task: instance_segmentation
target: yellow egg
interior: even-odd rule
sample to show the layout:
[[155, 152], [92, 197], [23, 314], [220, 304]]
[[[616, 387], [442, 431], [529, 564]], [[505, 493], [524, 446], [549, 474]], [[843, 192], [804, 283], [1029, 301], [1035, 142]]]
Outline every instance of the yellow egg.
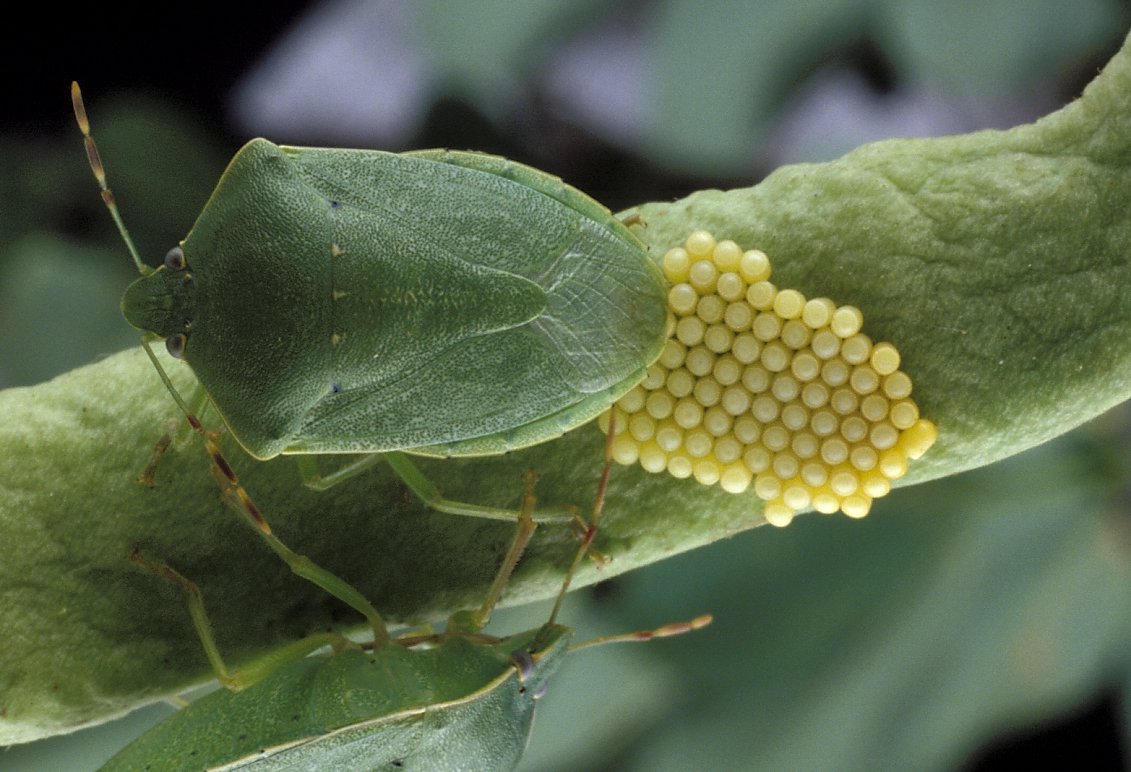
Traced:
[[830, 298], [807, 299], [801, 292], [771, 284], [772, 266], [767, 254], [699, 230], [664, 255], [660, 265], [669, 284], [670, 339], [643, 379], [597, 421], [605, 433], [615, 424], [612, 457], [618, 464], [639, 464], [646, 470], [721, 488], [736, 495], [750, 491], [765, 502], [762, 515], [769, 524], [785, 526], [804, 509], [862, 517], [937, 440], [938, 428], [921, 415], [898, 349], [889, 341], [874, 342], [867, 334], [863, 310], [853, 305], [839, 305]]

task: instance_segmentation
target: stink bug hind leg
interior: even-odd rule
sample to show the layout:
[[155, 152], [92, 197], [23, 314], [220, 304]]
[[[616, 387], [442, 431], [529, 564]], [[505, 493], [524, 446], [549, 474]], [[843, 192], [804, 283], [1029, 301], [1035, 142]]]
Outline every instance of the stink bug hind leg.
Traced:
[[519, 511], [514, 535], [498, 571], [483, 603], [478, 610], [457, 612], [449, 621], [449, 625], [472, 632], [480, 630], [487, 625], [498, 602], [525, 549], [538, 525], [533, 516], [536, 500], [534, 491], [538, 476], [536, 472], [528, 471], [523, 474], [523, 495], [521, 507]]
[[233, 671], [227, 667], [220, 653], [204, 604], [203, 595], [198, 585], [185, 577], [170, 566], [147, 559], [136, 546], [129, 556], [129, 560], [150, 573], [179, 587], [185, 596], [196, 633], [218, 680], [228, 689], [238, 691], [248, 687], [272, 672], [318, 649], [328, 645], [339, 648], [349, 642], [336, 633], [321, 633], [294, 642], [262, 658]]
[[[611, 466], [613, 441], [616, 435], [615, 424], [615, 415], [611, 414], [609, 428], [604, 448], [604, 458], [601, 476], [599, 480], [591, 517], [589, 523], [585, 525], [584, 532], [581, 537], [581, 543], [565, 576], [547, 624], [553, 624], [557, 617], [574, 575], [585, 556], [591, 553], [592, 543], [595, 539], [601, 514], [603, 509]], [[609, 561], [608, 557], [601, 553], [597, 553], [598, 557], [597, 562], [598, 567]]]
[[[591, 545], [604, 504], [611, 464], [613, 440], [616, 434], [615, 414], [611, 414], [605, 448], [604, 464], [593, 509], [593, 514], [588, 533], [577, 553], [565, 577], [548, 624], [552, 624], [555, 620], [574, 574]], [[570, 651], [607, 643], [640, 642], [648, 641], [654, 638], [668, 637], [698, 630], [712, 623], [713, 619], [710, 614], [703, 614], [690, 621], [670, 623], [654, 629], [602, 637], [571, 645]]]

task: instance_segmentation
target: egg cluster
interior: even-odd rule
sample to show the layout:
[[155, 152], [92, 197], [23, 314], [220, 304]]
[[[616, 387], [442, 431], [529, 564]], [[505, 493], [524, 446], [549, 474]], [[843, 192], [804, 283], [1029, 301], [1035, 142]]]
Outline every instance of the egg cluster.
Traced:
[[616, 412], [613, 458], [623, 465], [638, 462], [649, 472], [663, 472], [740, 493], [751, 487], [765, 502], [765, 520], [782, 527], [805, 508], [863, 518], [874, 499], [890, 492], [892, 481], [906, 473], [909, 459], [918, 459], [937, 439], [936, 425], [919, 416], [909, 376], [900, 369], [900, 354], [890, 342], [875, 343], [861, 331], [864, 317], [859, 309], [824, 298], [806, 299], [800, 292], [772, 285], [770, 260], [759, 250], [742, 250], [733, 240], [718, 241], [707, 231], [696, 231], [664, 256], [662, 266], [670, 287], [667, 301], [676, 323], [658, 361], [649, 368], [645, 379], [601, 417], [599, 424], [607, 434], [610, 414]]

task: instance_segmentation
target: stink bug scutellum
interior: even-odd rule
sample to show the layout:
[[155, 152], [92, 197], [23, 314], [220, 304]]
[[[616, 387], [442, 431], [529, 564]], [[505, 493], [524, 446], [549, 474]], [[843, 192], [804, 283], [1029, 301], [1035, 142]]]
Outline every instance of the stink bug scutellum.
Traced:
[[[554, 621], [573, 572], [588, 549], [601, 509], [609, 471], [608, 442], [605, 463], [588, 534], [567, 571], [550, 619], [539, 628], [498, 639], [481, 632], [534, 530], [534, 473], [528, 473], [516, 533], [483, 605], [478, 610], [456, 612], [443, 634], [405, 636], [364, 647], [334, 633], [323, 633], [297, 642], [234, 674], [226, 670], [212, 635], [198, 587], [168, 567], [134, 553], [133, 559], [146, 569], [180, 586], [188, 598], [194, 624], [221, 681], [229, 688], [201, 698], [134, 741], [110, 761], [104, 770], [181, 770], [251, 768], [362, 770], [389, 769], [512, 769], [527, 745], [537, 701], [568, 652], [597, 643], [646, 640], [702, 628], [712, 620], [708, 616], [647, 631], [609, 637], [570, 646], [573, 630]], [[305, 655], [327, 645], [329, 654]]]
[[[282, 147], [257, 138], [236, 154], [189, 234], [155, 270], [144, 264], [132, 243], [109, 188], [77, 85], [72, 83], [73, 107], [102, 196], [142, 276], [127, 289], [121, 306], [127, 320], [142, 331], [145, 350], [193, 429], [204, 436], [226, 498], [263, 534], [294, 569], [368, 615], [377, 633], [381, 626], [374, 608], [321, 568], [302, 564], [278, 541], [190, 407], [212, 404], [243, 449], [258, 459], [298, 453], [300, 471], [309, 486], [324, 489], [385, 459], [417, 496], [440, 512], [513, 520], [516, 512], [446, 500], [405, 454], [441, 456], [495, 454], [545, 441], [593, 419], [640, 380], [665, 343], [667, 314], [664, 279], [639, 240], [604, 207], [555, 177], [493, 155], [435, 150], [398, 154], [376, 151]], [[187, 401], [177, 393], [151, 348], [158, 338], [197, 375], [197, 393]], [[363, 459], [322, 477], [313, 454], [368, 453]], [[537, 512], [538, 521], [570, 520], [571, 515]]]

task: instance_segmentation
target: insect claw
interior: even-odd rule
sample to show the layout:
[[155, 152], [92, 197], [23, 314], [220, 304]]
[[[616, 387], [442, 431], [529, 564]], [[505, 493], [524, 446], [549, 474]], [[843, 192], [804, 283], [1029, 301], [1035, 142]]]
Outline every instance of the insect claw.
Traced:
[[590, 547], [587, 553], [589, 559], [596, 569], [599, 570], [603, 569], [613, 561], [612, 557], [592, 547]]
[[155, 477], [158, 465], [174, 440], [174, 436], [178, 423], [177, 419], [170, 419], [167, 424], [167, 432], [156, 442], [150, 458], [145, 467], [136, 479], [136, 482], [150, 488], [155, 487]]

